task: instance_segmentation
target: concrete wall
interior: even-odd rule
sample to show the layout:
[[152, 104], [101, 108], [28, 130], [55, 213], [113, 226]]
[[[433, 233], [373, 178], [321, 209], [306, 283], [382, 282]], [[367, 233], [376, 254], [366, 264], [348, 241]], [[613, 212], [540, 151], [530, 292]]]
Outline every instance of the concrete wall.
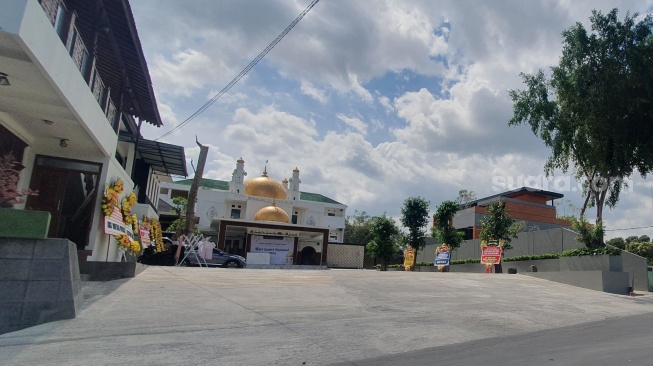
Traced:
[[568, 271], [566, 272], [548, 272], [526, 273], [526, 275], [579, 287], [600, 291], [624, 295], [628, 294], [628, 273], [622, 272], [594, 271]]
[[[569, 249], [585, 247], [583, 244], [575, 240], [577, 234], [570, 230], [562, 228], [534, 231], [519, 233], [517, 238], [512, 240], [510, 244], [513, 248], [504, 252], [504, 257], [510, 257], [551, 253], [559, 253]], [[460, 260], [472, 258], [481, 258], [480, 240], [475, 239], [463, 242], [460, 247], [453, 251], [451, 260]], [[438, 245], [432, 238], [427, 238], [427, 244], [424, 249], [417, 253], [417, 262], [433, 262], [435, 258], [435, 250]]]
[[0, 334], [15, 331], [43, 323], [74, 318], [79, 310], [83, 299], [77, 255], [77, 249], [75, 244], [65, 239], [18, 239], [0, 238], [0, 298]]

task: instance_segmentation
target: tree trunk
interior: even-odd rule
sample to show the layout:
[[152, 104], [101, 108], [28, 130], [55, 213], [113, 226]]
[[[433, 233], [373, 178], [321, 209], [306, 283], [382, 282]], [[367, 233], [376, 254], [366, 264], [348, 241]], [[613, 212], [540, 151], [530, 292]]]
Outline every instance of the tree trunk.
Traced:
[[589, 188], [582, 207], [580, 213], [580, 219], [582, 220], [584, 218], [586, 209], [590, 198], [592, 193], [591, 187], [589, 187]]
[[196, 141], [200, 148], [200, 152], [198, 162], [198, 166], [195, 172], [194, 178], [189, 193], [187, 206], [186, 221], [186, 225], [184, 229], [184, 234], [188, 235], [194, 232], [193, 231], [195, 221], [195, 204], [197, 199], [197, 195], [202, 178], [204, 168], [208, 153], [208, 146], [201, 145], [200, 143]]

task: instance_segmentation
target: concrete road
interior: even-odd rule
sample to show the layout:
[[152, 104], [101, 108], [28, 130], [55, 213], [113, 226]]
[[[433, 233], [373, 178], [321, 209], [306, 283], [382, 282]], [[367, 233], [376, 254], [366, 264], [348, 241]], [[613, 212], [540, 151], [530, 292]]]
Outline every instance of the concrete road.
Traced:
[[[151, 267], [134, 279], [84, 284], [85, 306], [76, 319], [45, 324], [0, 336], [0, 365], [268, 365], [383, 364], [381, 357], [406, 357], [405, 353], [416, 354], [415, 364], [456, 351], [458, 355], [471, 356], [484, 341], [497, 342], [508, 352], [522, 346], [530, 353], [554, 359], [561, 346], [568, 345], [568, 354], [573, 353], [573, 344], [589, 346], [573, 333], [585, 329], [585, 334], [600, 333], [601, 324], [618, 324], [620, 320], [649, 325], [653, 308], [653, 295], [633, 297], [614, 295], [574, 287], [520, 275], [494, 275], [459, 273], [420, 273], [337, 270], [316, 271]], [[638, 327], [629, 339], [634, 342], [645, 328]], [[482, 359], [468, 358], [464, 364], [474, 364]], [[616, 343], [615, 351], [625, 351], [624, 344]], [[550, 343], [561, 337], [568, 340], [557, 345]], [[618, 326], [612, 334], [621, 334]], [[597, 344], [606, 345], [607, 338]]]

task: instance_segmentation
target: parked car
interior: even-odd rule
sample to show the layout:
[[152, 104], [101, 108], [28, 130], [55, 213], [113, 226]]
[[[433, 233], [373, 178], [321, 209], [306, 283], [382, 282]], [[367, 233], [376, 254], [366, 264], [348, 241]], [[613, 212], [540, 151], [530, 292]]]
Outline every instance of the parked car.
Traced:
[[[206, 262], [209, 267], [241, 268], [246, 267], [246, 259], [242, 256], [230, 254], [216, 248], [212, 250], [212, 259], [206, 259]], [[186, 266], [203, 266], [204, 262], [199, 254], [199, 251], [194, 251], [189, 253], [184, 262]]]

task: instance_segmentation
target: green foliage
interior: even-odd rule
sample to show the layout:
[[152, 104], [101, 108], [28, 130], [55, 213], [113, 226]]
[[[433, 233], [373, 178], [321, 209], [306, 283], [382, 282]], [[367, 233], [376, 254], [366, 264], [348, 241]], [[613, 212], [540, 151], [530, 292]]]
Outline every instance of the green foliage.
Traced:
[[414, 248], [416, 256], [418, 251], [424, 247], [425, 243], [425, 226], [427, 225], [429, 217], [429, 208], [430, 202], [423, 198], [419, 197], [410, 197], [405, 200], [401, 212], [401, 222], [408, 230], [407, 237], [406, 239], [410, 247]]
[[628, 244], [632, 242], [637, 242], [639, 238], [637, 237], [639, 236], [630, 236], [625, 239], [625, 243]]
[[649, 242], [635, 242], [627, 244], [626, 248], [627, 251], [640, 256], [644, 257], [649, 265], [653, 265], [653, 243]]
[[432, 262], [419, 262], [414, 265], [418, 266], [434, 266], [434, 263]]
[[390, 268], [401, 268], [404, 266], [401, 264], [391, 264], [386, 267]]
[[367, 244], [373, 239], [372, 226], [372, 219], [365, 211], [359, 212], [354, 210], [354, 215], [346, 217], [345, 221], [344, 242], [346, 243], [363, 244]]
[[463, 189], [464, 190], [459, 190], [458, 196], [455, 201], [458, 205], [464, 205], [477, 199], [475, 192], [471, 190]]
[[480, 258], [470, 258], [468, 259], [460, 260], [456, 260], [450, 261], [450, 265], [463, 264], [469, 264], [480, 263]]
[[452, 225], [453, 217], [458, 210], [459, 206], [456, 202], [448, 200], [443, 202], [438, 206], [434, 215], [435, 222], [436, 224], [432, 232], [437, 240], [441, 243], [444, 243], [448, 245], [453, 249], [458, 248], [464, 239], [464, 233], [457, 231]]
[[616, 247], [623, 250], [626, 246], [626, 243], [623, 238], [619, 237], [617, 237], [607, 241], [606, 244]]
[[371, 219], [371, 227], [373, 238], [366, 246], [366, 250], [371, 254], [372, 258], [377, 258], [382, 260], [381, 270], [386, 270], [388, 263], [397, 249], [396, 243], [399, 236], [399, 229], [397, 228], [393, 219], [384, 215], [382, 216], [378, 216]]
[[584, 244], [589, 248], [598, 248], [604, 246], [603, 241], [604, 231], [603, 226], [601, 220], [595, 225], [590, 224], [590, 223], [582, 217], [578, 219], [573, 218], [572, 222], [572, 226], [579, 234], [576, 240]]
[[564, 251], [560, 253], [560, 257], [584, 256], [591, 255], [608, 255], [615, 256], [621, 254], [621, 250], [607, 247], [598, 247], [592, 248], [588, 247], [572, 249]]
[[647, 235], [642, 235], [638, 238], [638, 242], [642, 243], [646, 243], [651, 242], [651, 240], [649, 236]]
[[552, 151], [545, 166], [547, 175], [558, 169], [565, 172], [572, 167], [578, 179], [585, 179], [584, 188], [585, 201], [579, 214], [583, 218], [586, 208], [596, 206], [596, 224], [602, 221], [604, 206], [614, 207], [619, 200], [623, 179], [628, 177], [636, 170], [643, 176], [653, 170], [653, 105], [653, 75], [650, 62], [653, 51], [653, 18], [649, 15], [636, 22], [637, 14], [627, 15], [621, 22], [617, 17], [618, 10], [614, 9], [606, 14], [596, 11], [592, 11], [590, 33], [580, 22], [563, 32], [563, 51], [558, 65], [551, 68], [551, 77], [547, 78], [542, 70], [533, 75], [521, 74], [527, 89], [509, 91], [514, 113], [509, 125], [529, 124], [532, 130]]
[[[176, 197], [172, 199], [174, 210], [178, 217], [176, 220], [175, 220], [168, 226], [167, 231], [177, 233], [178, 236], [185, 230], [186, 224], [186, 214], [188, 202], [187, 198], [181, 197]], [[193, 228], [193, 233], [197, 235], [201, 233], [200, 232], [197, 224], [195, 224]]]
[[480, 222], [481, 230], [479, 235], [480, 241], [501, 240], [505, 241], [504, 249], [511, 249], [510, 243], [513, 238], [516, 238], [518, 232], [523, 229], [524, 225], [519, 223], [507, 213], [506, 202], [502, 200], [487, 206], [485, 216]]
[[533, 255], [529, 255], [517, 256], [503, 259], [504, 262], [525, 261], [533, 260], [537, 260], [556, 259], [560, 257], [560, 254], [556, 253], [544, 253], [546, 254]]

